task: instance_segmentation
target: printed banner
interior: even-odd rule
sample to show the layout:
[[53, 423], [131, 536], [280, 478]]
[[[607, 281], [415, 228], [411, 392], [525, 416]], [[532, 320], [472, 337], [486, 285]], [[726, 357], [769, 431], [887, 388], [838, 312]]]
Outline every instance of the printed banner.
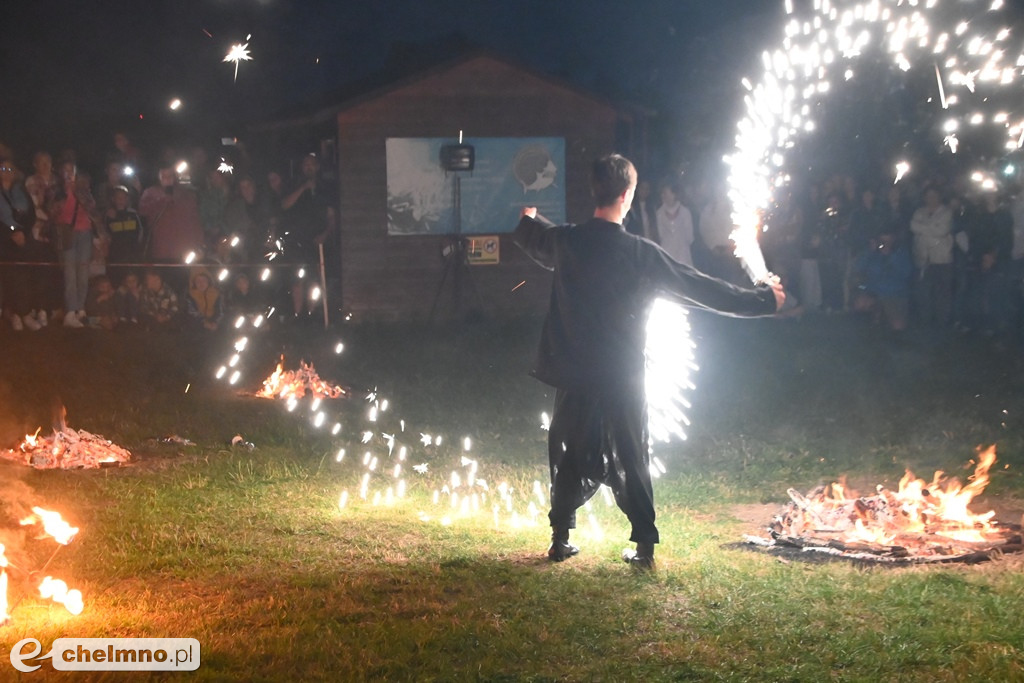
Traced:
[[466, 138], [462, 142], [475, 148], [475, 167], [473, 171], [457, 172], [461, 199], [461, 230], [457, 227], [454, 194], [456, 172], [446, 172], [440, 162], [441, 147], [458, 142], [445, 138], [388, 138], [386, 142], [388, 235], [508, 233], [515, 229], [522, 206], [536, 206], [542, 216], [555, 223], [565, 223], [565, 143], [563, 138]]

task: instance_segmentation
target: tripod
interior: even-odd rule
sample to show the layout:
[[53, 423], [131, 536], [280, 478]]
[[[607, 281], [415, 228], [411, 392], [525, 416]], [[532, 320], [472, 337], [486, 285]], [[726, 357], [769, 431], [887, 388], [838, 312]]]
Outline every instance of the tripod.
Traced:
[[452, 308], [454, 313], [458, 314], [462, 305], [463, 278], [469, 281], [479, 308], [483, 309], [483, 303], [468, 266], [466, 241], [461, 232], [461, 176], [455, 171], [453, 186], [453, 231], [448, 234], [448, 244], [441, 250], [444, 257], [444, 268], [432, 304], [429, 320], [433, 323], [440, 298], [450, 276], [452, 284]]

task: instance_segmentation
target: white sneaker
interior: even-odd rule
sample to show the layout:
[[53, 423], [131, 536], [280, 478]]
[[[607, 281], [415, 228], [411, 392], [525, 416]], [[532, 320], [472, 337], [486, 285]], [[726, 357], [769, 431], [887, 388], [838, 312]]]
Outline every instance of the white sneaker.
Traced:
[[70, 311], [65, 314], [63, 324], [65, 327], [76, 328], [80, 328], [85, 327], [81, 321], [78, 317], [75, 312]]
[[22, 318], [24, 325], [24, 327], [32, 331], [37, 331], [42, 328], [40, 324], [35, 318], [30, 315], [26, 315]]
[[48, 325], [48, 318], [47, 314], [45, 310], [39, 310], [36, 318], [40, 326], [44, 327]]
[[23, 331], [24, 328], [21, 317], [16, 315], [12, 315], [10, 319], [11, 326], [14, 331]]

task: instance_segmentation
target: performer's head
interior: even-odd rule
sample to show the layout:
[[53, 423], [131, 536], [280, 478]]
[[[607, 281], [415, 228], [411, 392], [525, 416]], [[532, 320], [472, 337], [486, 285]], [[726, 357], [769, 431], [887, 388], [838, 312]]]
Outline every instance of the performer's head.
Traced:
[[612, 154], [594, 161], [591, 170], [591, 189], [596, 205], [599, 209], [613, 207], [621, 202], [623, 206], [622, 213], [627, 213], [631, 205], [637, 182], [637, 173], [635, 168], [629, 160], [618, 154]]

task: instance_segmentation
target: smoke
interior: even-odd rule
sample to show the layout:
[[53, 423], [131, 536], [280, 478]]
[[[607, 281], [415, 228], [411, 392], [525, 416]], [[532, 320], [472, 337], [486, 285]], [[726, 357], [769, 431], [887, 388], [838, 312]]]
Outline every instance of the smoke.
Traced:
[[32, 502], [36, 497], [35, 491], [23, 480], [24, 468], [12, 463], [0, 462], [0, 542], [5, 548], [4, 553], [14, 568], [26, 567], [29, 559], [23, 554], [26, 536], [25, 527], [20, 525], [20, 520], [30, 515]]

